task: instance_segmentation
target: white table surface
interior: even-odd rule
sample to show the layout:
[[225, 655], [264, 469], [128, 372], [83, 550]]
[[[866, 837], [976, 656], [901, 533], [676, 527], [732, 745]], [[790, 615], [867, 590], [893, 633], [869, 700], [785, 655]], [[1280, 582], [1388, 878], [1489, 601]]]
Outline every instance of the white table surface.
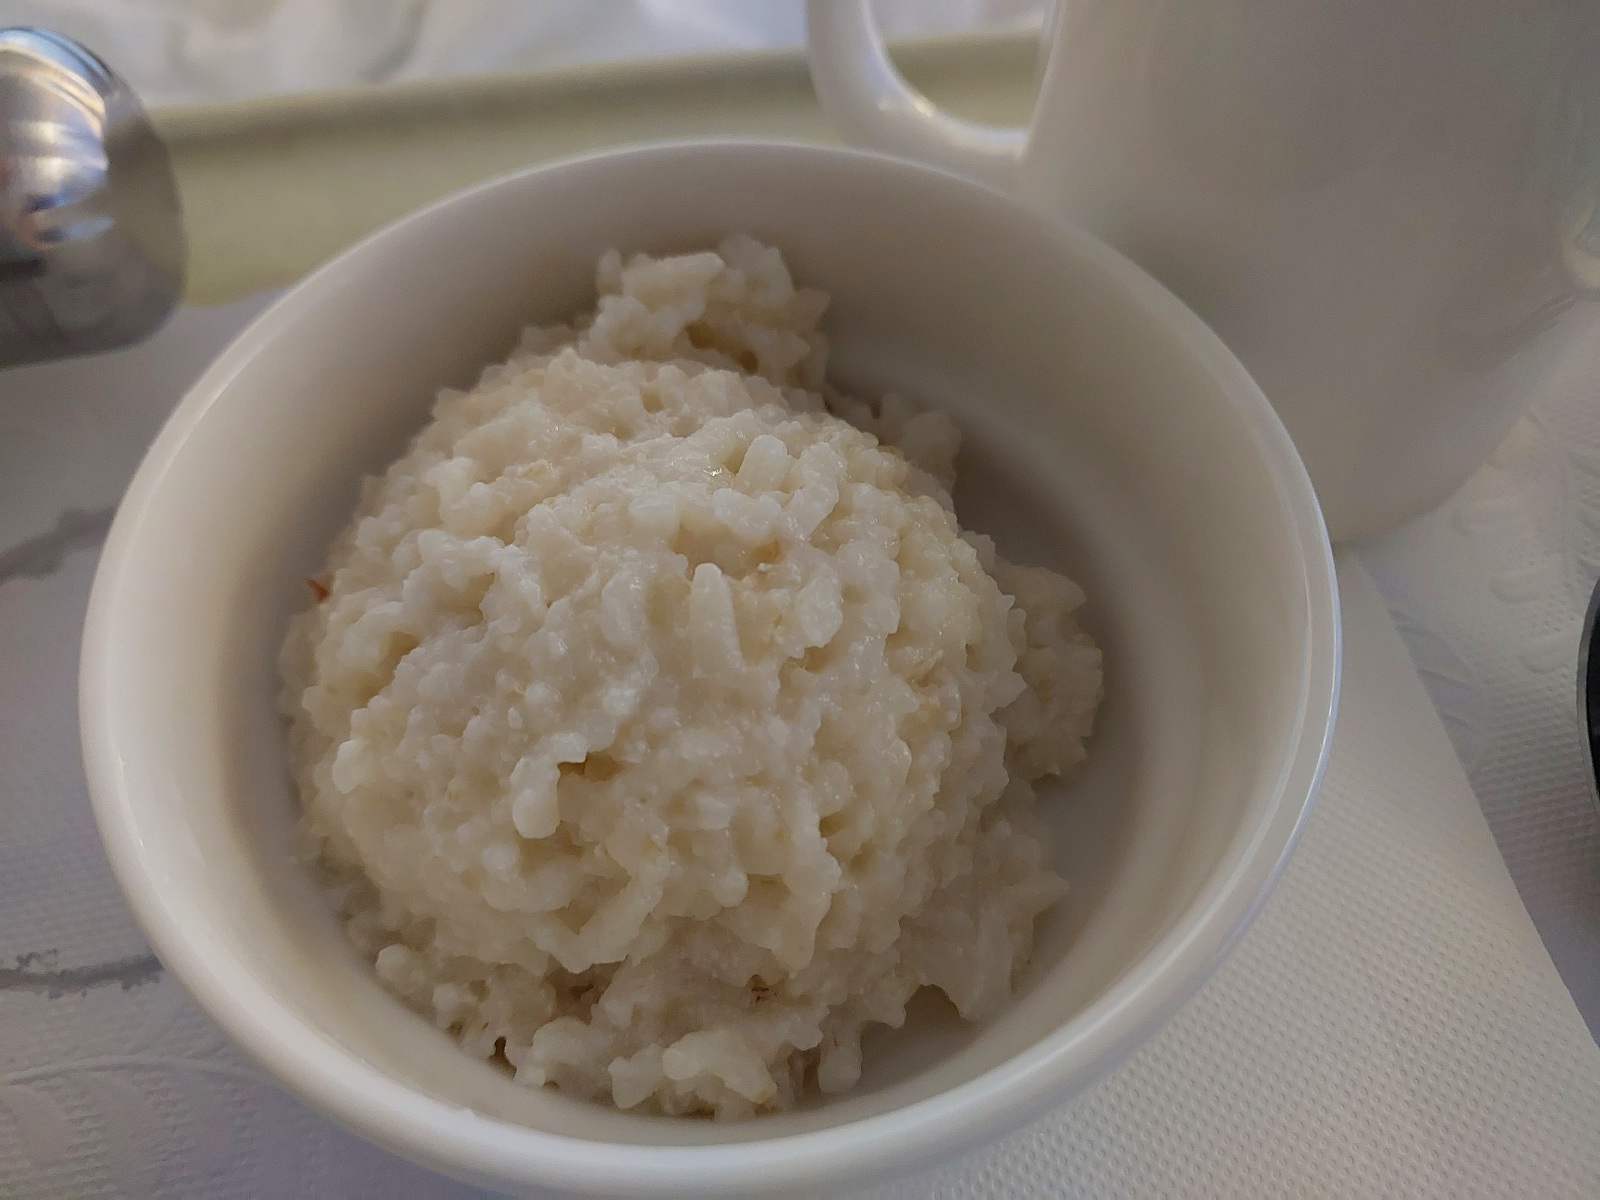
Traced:
[[[878, 1197], [1413, 1195], [1593, 1196], [1600, 1193], [1600, 1055], [1545, 947], [1594, 1018], [1597, 911], [1595, 822], [1582, 782], [1571, 701], [1575, 626], [1600, 541], [1600, 418], [1589, 401], [1600, 337], [1559, 372], [1497, 460], [1442, 511], [1340, 560], [1347, 650], [1344, 702], [1327, 784], [1284, 883], [1216, 978], [1130, 1061], [1083, 1097], [1002, 1143], [872, 1194]], [[0, 378], [0, 897], [0, 1193], [6, 1196], [433, 1197], [474, 1194], [359, 1142], [290, 1100], [235, 1051], [150, 956], [110, 879], [92, 824], [77, 756], [74, 684], [78, 630], [100, 538], [143, 445], [203, 362], [264, 302], [259, 297], [221, 308], [187, 310], [150, 344], [106, 358], [13, 371]], [[1372, 580], [1380, 583], [1444, 716], [1440, 724]], [[1483, 807], [1469, 788], [1445, 730], [1461, 749]]]
[[[1570, 700], [1578, 627], [1600, 558], [1600, 339], [1577, 347], [1534, 401], [1530, 417], [1477, 479], [1441, 511], [1360, 551], [1392, 610], [1458, 751], [1529, 911], [1593, 1031], [1600, 1032], [1600, 822], [1589, 802]], [[0, 0], [0, 24], [41, 23], [80, 38], [113, 63], [150, 104], [192, 104], [376, 81], [407, 80], [628, 58], [800, 45], [804, 38], [803, 0], [400, 0], [375, 7], [367, 0], [246, 0], [222, 6], [207, 0]], [[1051, 0], [872, 0], [879, 24], [889, 36], [1038, 27]], [[12, 527], [23, 537], [42, 531], [31, 491]], [[182, 356], [153, 370], [152, 388], [190, 368]], [[106, 479], [131, 470], [126, 449], [111, 452]], [[30, 467], [51, 475], [52, 460], [39, 459]]]

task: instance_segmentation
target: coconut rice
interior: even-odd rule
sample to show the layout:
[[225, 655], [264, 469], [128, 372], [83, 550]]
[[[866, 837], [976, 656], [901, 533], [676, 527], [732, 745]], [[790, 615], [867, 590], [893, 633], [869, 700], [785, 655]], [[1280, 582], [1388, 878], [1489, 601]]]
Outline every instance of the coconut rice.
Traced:
[[1030, 954], [1035, 918], [1062, 893], [1031, 786], [1081, 759], [1101, 689], [1100, 654], [1072, 617], [1084, 594], [1059, 573], [1004, 563], [985, 537], [960, 530], [949, 499], [958, 434], [948, 418], [887, 398], [874, 410], [826, 387], [822, 292], [794, 287], [778, 251], [736, 236], [711, 253], [600, 260], [598, 309], [569, 326], [535, 328], [469, 392], [446, 391], [407, 454], [365, 487], [357, 516], [330, 550], [320, 601], [294, 620], [281, 657], [291, 757], [311, 853], [339, 890], [348, 936], [389, 990], [481, 1058], [506, 1062], [519, 1080], [638, 1110], [737, 1117], [792, 1106], [812, 1087], [834, 1094], [857, 1082], [864, 1026], [901, 1024], [913, 992], [936, 987], [970, 1020], [1004, 1004]]

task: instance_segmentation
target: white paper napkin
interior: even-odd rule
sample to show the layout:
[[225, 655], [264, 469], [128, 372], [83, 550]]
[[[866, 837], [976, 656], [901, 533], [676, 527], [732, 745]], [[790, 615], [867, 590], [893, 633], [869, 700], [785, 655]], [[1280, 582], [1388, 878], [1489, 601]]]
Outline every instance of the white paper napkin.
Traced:
[[1443, 508], [1361, 551], [1385, 596], [1464, 764], [1524, 902], [1593, 1032], [1600, 1032], [1600, 823], [1584, 761], [1576, 702], [1577, 656], [1584, 613], [1600, 566], [1600, 331], [1599, 327], [1569, 349], [1530, 400], [1530, 410], [1486, 466]]
[[872, 1193], [874, 1200], [988, 1200], [1059, 1197], [1592, 1197], [1600, 1193], [1600, 1057], [1521, 904], [1456, 759], [1371, 581], [1351, 558], [1340, 561], [1345, 638], [1344, 690], [1334, 747], [1322, 792], [1291, 865], [1257, 922], [1209, 984], [1129, 1062], [1079, 1101], [961, 1164]]
[[[1256, 926], [1202, 993], [1128, 1063], [1071, 1106], [969, 1159], [869, 1193], [880, 1200], [943, 1197], [1395, 1195], [1577, 1197], [1600, 1194], [1600, 1058], [1513, 887], [1439, 722], [1370, 581], [1349, 558], [1341, 563], [1348, 640], [1344, 705], [1327, 783], [1296, 858]], [[0, 913], [0, 1192], [9, 1197], [441, 1197], [473, 1194], [357, 1141], [288, 1099], [235, 1051], [155, 963], [120, 901], [97, 843], [78, 762], [74, 695], [77, 637], [99, 538], [141, 448], [185, 384], [262, 300], [185, 312], [151, 344], [112, 357], [13, 371], [0, 379]]]

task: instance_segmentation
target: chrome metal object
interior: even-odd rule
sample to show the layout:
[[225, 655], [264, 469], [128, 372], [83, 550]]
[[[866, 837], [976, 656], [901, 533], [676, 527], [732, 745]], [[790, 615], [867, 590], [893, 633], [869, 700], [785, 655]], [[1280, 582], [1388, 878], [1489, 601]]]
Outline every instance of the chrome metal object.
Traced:
[[1587, 781], [1591, 790], [1591, 797], [1600, 805], [1600, 777], [1597, 773], [1597, 766], [1600, 762], [1600, 639], [1595, 636], [1600, 620], [1600, 582], [1596, 583], [1584, 621], [1577, 673], [1578, 711], [1581, 728], [1581, 739], [1585, 759]]
[[176, 306], [182, 293], [185, 248], [176, 185], [167, 152], [131, 90], [99, 59], [72, 40], [37, 28], [0, 28], [0, 367], [107, 350], [134, 343], [157, 329]]

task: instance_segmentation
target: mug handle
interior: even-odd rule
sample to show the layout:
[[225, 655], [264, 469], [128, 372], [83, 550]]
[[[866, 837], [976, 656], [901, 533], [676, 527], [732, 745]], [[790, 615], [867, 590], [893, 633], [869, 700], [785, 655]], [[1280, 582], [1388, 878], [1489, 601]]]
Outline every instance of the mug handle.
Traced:
[[867, 0], [807, 0], [806, 11], [810, 71], [819, 100], [846, 140], [940, 166], [1010, 191], [1019, 161], [1029, 139], [1029, 129], [997, 127], [964, 120], [939, 110], [928, 98], [908, 84], [888, 56]]

